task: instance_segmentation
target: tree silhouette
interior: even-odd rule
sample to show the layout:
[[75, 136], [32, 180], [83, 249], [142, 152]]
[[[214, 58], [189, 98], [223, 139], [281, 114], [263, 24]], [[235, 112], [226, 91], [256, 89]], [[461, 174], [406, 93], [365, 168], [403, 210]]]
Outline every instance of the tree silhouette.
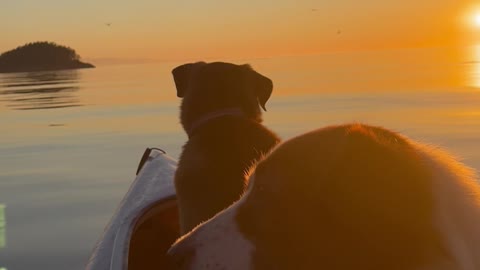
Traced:
[[93, 65], [80, 62], [80, 56], [70, 47], [59, 45], [53, 42], [35, 42], [33, 43], [29, 43], [6, 52], [0, 55], [0, 72], [11, 72], [30, 71], [41, 70], [64, 69], [82, 68], [93, 67]]

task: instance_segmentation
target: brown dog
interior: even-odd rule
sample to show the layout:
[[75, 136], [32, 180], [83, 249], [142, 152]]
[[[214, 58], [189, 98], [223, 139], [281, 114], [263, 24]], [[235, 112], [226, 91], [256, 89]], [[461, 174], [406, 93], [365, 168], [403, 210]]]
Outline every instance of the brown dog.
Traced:
[[473, 172], [444, 152], [427, 145], [421, 144], [384, 128], [358, 124], [331, 126], [298, 136], [280, 145], [258, 164], [251, 176], [247, 190], [241, 199], [225, 210], [180, 239], [169, 251], [182, 270], [256, 270], [263, 269], [296, 270], [326, 269], [333, 270], [357, 269], [366, 270], [480, 270], [480, 186]]
[[279, 138], [273, 133], [260, 124], [262, 120], [260, 106], [265, 110], [265, 105], [271, 94], [273, 87], [271, 80], [254, 71], [249, 65], [238, 65], [220, 62], [210, 63], [199, 62], [179, 66], [172, 71], [177, 90], [177, 96], [183, 98], [181, 106], [180, 120], [189, 138], [183, 148], [175, 178], [175, 184], [179, 206], [181, 234], [184, 234], [202, 222], [207, 220], [237, 200], [243, 191], [246, 183], [246, 175], [252, 165], [260, 158], [267, 153], [279, 142]]

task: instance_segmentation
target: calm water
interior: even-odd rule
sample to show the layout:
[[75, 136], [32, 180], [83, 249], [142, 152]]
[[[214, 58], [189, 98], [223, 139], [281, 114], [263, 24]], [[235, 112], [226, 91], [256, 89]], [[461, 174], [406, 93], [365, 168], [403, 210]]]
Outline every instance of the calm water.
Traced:
[[[138, 161], [145, 148], [153, 146], [163, 148], [172, 156], [177, 157], [186, 138], [178, 122], [178, 101], [170, 72], [178, 63], [151, 64], [116, 66], [103, 66], [90, 70], [31, 73], [0, 74], [0, 226], [6, 220], [6, 228], [0, 231], [0, 266], [11, 270], [34, 269], [83, 269], [93, 246], [134, 177]], [[463, 158], [464, 162], [480, 170], [480, 64], [473, 58], [461, 58], [456, 54], [439, 49], [330, 54], [311, 57], [281, 57], [273, 59], [237, 60], [232, 62], [240, 63], [249, 62], [256, 69], [274, 80], [274, 91], [265, 115], [265, 124], [285, 138], [329, 124], [359, 121], [380, 125], [399, 131], [413, 138], [445, 147]]]

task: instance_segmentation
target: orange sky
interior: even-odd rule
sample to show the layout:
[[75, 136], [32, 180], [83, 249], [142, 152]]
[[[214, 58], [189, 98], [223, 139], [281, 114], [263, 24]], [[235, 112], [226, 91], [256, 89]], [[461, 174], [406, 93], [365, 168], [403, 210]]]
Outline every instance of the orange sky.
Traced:
[[55, 0], [17, 0], [4, 2], [0, 11], [0, 51], [2, 52], [31, 41], [48, 40], [72, 47], [85, 59], [111, 58], [120, 59], [170, 59], [174, 60], [242, 57], [243, 58], [319, 53], [343, 50], [368, 50], [413, 47], [454, 45], [473, 39], [476, 29], [464, 21], [477, 8], [476, 1], [462, 0], [408, 0], [396, 1], [374, 0], [297, 1], [291, 0], [265, 1], [235, 1], [207, 0], [203, 1], [107, 0], [100, 1], [92, 0], [75, 1]]

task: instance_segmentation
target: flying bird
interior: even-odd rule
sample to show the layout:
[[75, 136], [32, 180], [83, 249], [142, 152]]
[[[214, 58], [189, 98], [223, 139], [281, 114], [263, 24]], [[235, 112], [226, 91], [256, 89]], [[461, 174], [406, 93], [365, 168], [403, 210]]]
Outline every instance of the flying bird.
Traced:
[[111, 25], [111, 23], [105, 23], [105, 25], [110, 27]]

